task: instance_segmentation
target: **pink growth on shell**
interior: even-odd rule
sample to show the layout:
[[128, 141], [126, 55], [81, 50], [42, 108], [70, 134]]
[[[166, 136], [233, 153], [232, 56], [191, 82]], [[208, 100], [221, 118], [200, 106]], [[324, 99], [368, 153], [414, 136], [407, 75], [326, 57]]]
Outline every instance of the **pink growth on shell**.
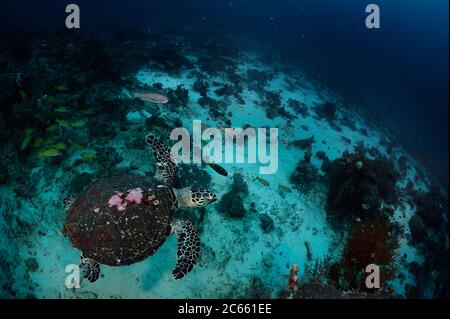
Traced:
[[124, 194], [122, 193], [117, 193], [116, 191], [116, 195], [113, 195], [108, 201], [109, 208], [110, 207], [117, 206], [117, 209], [120, 211], [122, 211], [126, 209], [126, 207], [124, 205], [123, 199], [121, 198], [119, 194]]
[[111, 206], [109, 207], [116, 206], [122, 205], [123, 200], [122, 199], [120, 196], [121, 195], [115, 194], [117, 195], [113, 195], [108, 201], [108, 205]]
[[115, 192], [116, 194], [111, 197], [108, 201], [109, 208], [110, 207], [117, 206], [117, 210], [120, 211], [124, 211], [128, 205], [128, 204], [133, 203], [140, 204], [142, 201], [143, 197], [143, 193], [142, 189], [138, 187], [127, 191], [127, 194], [125, 198], [123, 198], [124, 193], [122, 192]]
[[140, 204], [142, 200], [143, 196], [142, 192], [143, 192], [141, 188], [137, 188], [127, 191], [129, 192], [125, 199], [127, 201], [131, 203], [133, 203]]

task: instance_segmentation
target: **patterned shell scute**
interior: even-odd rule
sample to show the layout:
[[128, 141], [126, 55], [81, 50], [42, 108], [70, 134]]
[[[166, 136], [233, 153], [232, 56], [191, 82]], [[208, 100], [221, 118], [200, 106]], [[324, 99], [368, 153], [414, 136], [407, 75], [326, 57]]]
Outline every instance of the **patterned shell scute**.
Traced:
[[[169, 186], [154, 178], [143, 176], [129, 176], [117, 175], [96, 181], [86, 189], [80, 195], [70, 207], [64, 224], [63, 233], [70, 238], [73, 246], [82, 251], [85, 256], [103, 264], [114, 266], [129, 265], [143, 260], [154, 253], [162, 245], [169, 234], [174, 210], [174, 192]], [[140, 194], [136, 197], [130, 196], [133, 194]]]

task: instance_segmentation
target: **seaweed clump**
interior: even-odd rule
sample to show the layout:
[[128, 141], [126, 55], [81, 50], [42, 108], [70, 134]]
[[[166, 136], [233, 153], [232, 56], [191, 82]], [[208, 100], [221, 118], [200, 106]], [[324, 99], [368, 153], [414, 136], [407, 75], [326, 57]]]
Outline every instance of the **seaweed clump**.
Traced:
[[312, 144], [315, 142], [314, 137], [314, 136], [309, 137], [311, 138], [299, 139], [295, 140], [290, 143], [291, 146], [304, 150], [311, 150], [312, 148]]
[[314, 184], [318, 180], [319, 176], [318, 170], [311, 162], [311, 154], [308, 150], [304, 156], [304, 158], [299, 161], [294, 172], [292, 174], [290, 180], [294, 187], [300, 190], [300, 191], [307, 192], [311, 190]]
[[157, 68], [163, 71], [170, 73], [177, 73], [183, 69], [187, 69], [192, 67], [192, 66], [188, 59], [179, 53], [179, 50], [169, 47], [162, 48], [154, 47], [150, 56], [150, 57], [153, 62], [153, 67]]
[[295, 114], [297, 114], [305, 118], [309, 115], [308, 109], [306, 105], [306, 104], [294, 99], [289, 99], [287, 102], [288, 107], [290, 107], [293, 111], [294, 109]]
[[202, 97], [206, 97], [207, 96], [207, 92], [209, 87], [208, 83], [203, 81], [199, 79], [198, 79], [194, 82], [193, 87], [193, 91], [199, 93]]
[[233, 192], [229, 192], [222, 196], [221, 200], [220, 201], [217, 206], [218, 210], [222, 213], [227, 215], [233, 218], [242, 218], [246, 215], [246, 210], [243, 204], [243, 201], [241, 196], [237, 193]]
[[215, 119], [221, 119], [226, 118], [226, 116], [227, 106], [225, 102], [221, 100], [216, 100], [208, 96], [204, 97], [202, 97], [198, 99], [198, 104], [203, 107], [208, 107], [208, 111], [210, 115], [211, 116]]
[[289, 125], [292, 120], [294, 120], [296, 117], [287, 111], [282, 105], [280, 92], [276, 91], [264, 91], [264, 98], [261, 105], [265, 108], [266, 115], [268, 119], [273, 119], [278, 116], [281, 117], [286, 118]]
[[316, 114], [320, 117], [318, 118], [324, 119], [328, 121], [334, 121], [336, 117], [337, 108], [335, 104], [331, 102], [327, 102], [317, 107]]
[[233, 218], [243, 218], [247, 211], [244, 206], [242, 196], [246, 196], [248, 193], [248, 187], [246, 183], [241, 174], [235, 173], [233, 176], [233, 183], [231, 186], [231, 190], [223, 196], [217, 206], [218, 211], [229, 216]]
[[188, 104], [189, 100], [189, 90], [185, 88], [181, 85], [177, 85], [176, 89], [169, 89], [167, 92], [167, 96], [169, 100], [169, 105], [173, 110], [177, 110], [180, 108], [184, 107]]

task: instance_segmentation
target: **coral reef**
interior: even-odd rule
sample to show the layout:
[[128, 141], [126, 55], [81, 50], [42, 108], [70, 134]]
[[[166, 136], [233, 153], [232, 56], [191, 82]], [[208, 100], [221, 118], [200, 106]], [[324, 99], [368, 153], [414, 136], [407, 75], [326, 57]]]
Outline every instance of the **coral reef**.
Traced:
[[173, 110], [177, 110], [178, 109], [186, 106], [189, 101], [189, 90], [185, 88], [181, 85], [178, 85], [175, 90], [171, 89], [168, 89], [166, 93], [169, 100], [169, 105]]
[[151, 51], [150, 58], [152, 62], [152, 66], [157, 69], [170, 73], [175, 73], [179, 72], [183, 69], [188, 69], [192, 67], [192, 66], [188, 59], [179, 53], [179, 50], [169, 47], [154, 47]]
[[203, 97], [197, 100], [199, 105], [204, 107], [208, 107], [209, 111], [209, 114], [215, 119], [219, 120], [224, 118], [227, 110], [227, 105], [224, 101], [218, 100], [216, 100], [210, 97]]
[[[227, 297], [272, 298], [272, 287], [282, 287], [281, 298], [398, 298], [391, 288], [392, 281], [401, 295], [413, 298], [448, 297], [448, 196], [441, 189], [429, 187], [434, 183], [426, 170], [380, 127], [376, 127], [319, 83], [311, 81], [272, 54], [259, 57], [240, 45], [232, 45], [221, 37], [190, 34], [125, 33], [115, 35], [112, 42], [80, 34], [63, 32], [35, 33], [8, 32], [0, 34], [0, 106], [0, 193], [0, 297], [91, 298], [124, 297]], [[62, 200], [68, 194], [78, 194], [95, 178], [121, 172], [153, 176], [155, 162], [142, 138], [148, 133], [167, 141], [172, 127], [181, 127], [190, 117], [200, 118], [211, 127], [283, 127], [290, 137], [281, 141], [279, 172], [273, 176], [258, 176], [251, 167], [224, 163], [222, 169], [213, 166], [179, 164], [175, 187], [190, 186], [215, 189], [220, 200], [215, 207], [178, 210], [176, 218], [189, 219], [202, 234], [201, 257], [191, 280], [172, 285], [166, 278], [167, 259], [156, 256], [151, 261], [125, 269], [104, 270], [109, 282], [73, 293], [60, 285], [65, 275], [63, 264], [77, 262], [79, 256], [61, 237], [59, 231], [64, 214]], [[365, 263], [381, 264], [383, 289], [368, 292], [363, 285]], [[290, 266], [294, 261], [306, 263], [291, 274], [302, 277], [291, 281], [291, 291], [287, 288]], [[158, 92], [160, 100], [139, 98], [138, 92]], [[140, 201], [136, 190], [127, 201]], [[119, 198], [111, 198], [111, 203], [121, 209]], [[397, 238], [402, 256], [396, 256]], [[166, 248], [176, 255], [174, 245]]]
[[[427, 256], [421, 266], [414, 262], [409, 265], [410, 270], [415, 279], [415, 285], [409, 285], [407, 291], [408, 297], [413, 298], [433, 297], [434, 298], [449, 298], [448, 273], [449, 263], [448, 252], [448, 200], [438, 188], [432, 188], [429, 192], [411, 191], [411, 195], [415, 204], [415, 213], [411, 218], [408, 223], [410, 230], [410, 242], [422, 255]], [[428, 253], [433, 250], [433, 254]]]
[[314, 137], [314, 136], [309, 137], [311, 138], [299, 139], [295, 140], [289, 143], [291, 144], [288, 145], [304, 150], [311, 150], [312, 146], [313, 143], [315, 142]]
[[304, 192], [310, 191], [314, 185], [318, 180], [319, 176], [318, 170], [311, 162], [311, 153], [306, 152], [303, 159], [299, 161], [294, 172], [291, 174], [290, 180], [294, 187]]
[[373, 292], [373, 290], [369, 289], [365, 286], [365, 278], [364, 273], [366, 265], [375, 264], [380, 267], [380, 289], [386, 288], [386, 282], [394, 277], [396, 269], [395, 261], [398, 244], [396, 240], [392, 235], [392, 228], [388, 219], [380, 218], [376, 220], [369, 220], [353, 227], [346, 242], [342, 256], [343, 276], [345, 280], [344, 287], [351, 290]]
[[374, 159], [369, 159], [361, 150], [354, 153], [345, 152], [340, 158], [330, 162], [324, 162], [323, 169], [326, 173], [329, 184], [329, 188], [327, 204], [327, 209], [329, 220], [334, 223], [338, 223], [351, 220], [356, 217], [363, 219], [375, 215], [387, 213], [384, 205], [395, 205], [398, 201], [399, 192], [396, 184], [399, 176], [392, 162], [386, 158], [382, 157]]
[[373, 294], [361, 292], [344, 292], [335, 288], [335, 287], [328, 285], [324, 285], [316, 283], [305, 283], [296, 293], [293, 298], [296, 299], [392, 299], [401, 297], [399, 296], [390, 294], [386, 292], [382, 292], [377, 294]]
[[232, 191], [223, 195], [217, 206], [218, 211], [229, 216], [233, 218], [242, 218], [246, 215], [246, 210], [243, 204], [242, 198], [239, 194]]
[[297, 100], [293, 99], [289, 99], [287, 102], [287, 106], [293, 110], [295, 115], [296, 113], [304, 118], [308, 116], [309, 114], [309, 112], [307, 106], [303, 103]]
[[319, 105], [316, 109], [316, 113], [319, 118], [321, 118], [331, 122], [335, 120], [336, 112], [337, 112], [337, 108], [335, 104], [331, 102], [326, 102], [326, 103]]
[[208, 83], [203, 81], [199, 79], [197, 79], [194, 84], [193, 87], [193, 91], [199, 93], [202, 97], [206, 97], [207, 96], [207, 92], [209, 87]]

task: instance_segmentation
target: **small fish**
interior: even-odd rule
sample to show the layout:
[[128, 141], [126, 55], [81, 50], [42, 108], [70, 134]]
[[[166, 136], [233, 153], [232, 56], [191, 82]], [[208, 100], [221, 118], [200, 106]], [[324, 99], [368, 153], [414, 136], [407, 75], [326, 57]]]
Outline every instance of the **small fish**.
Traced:
[[44, 98], [45, 101], [51, 103], [55, 101], [55, 97], [51, 95], [46, 95]]
[[27, 148], [31, 141], [33, 136], [31, 135], [33, 134], [28, 134], [30, 135], [26, 135], [21, 145], [20, 151], [21, 149], [21, 151]]
[[57, 119], [56, 121], [59, 126], [59, 127], [70, 128], [71, 128], [71, 124], [68, 121], [60, 119]]
[[34, 128], [26, 128], [24, 132], [26, 136], [28, 136], [33, 134], [35, 130]]
[[169, 101], [168, 97], [160, 93], [154, 92], [155, 91], [151, 91], [147, 92], [134, 92], [131, 94], [133, 98], [138, 98], [144, 101], [159, 104], [165, 104], [169, 102]]
[[284, 192], [291, 193], [292, 191], [288, 186], [281, 184], [279, 184], [279, 189]]
[[81, 157], [85, 159], [93, 159], [97, 158], [97, 154], [95, 153], [84, 153], [80, 154]]
[[219, 174], [223, 176], [228, 176], [228, 173], [224, 168], [217, 164], [213, 163], [205, 163], [209, 166], [215, 171]]
[[63, 92], [67, 90], [67, 88], [64, 84], [60, 84], [60, 85], [55, 86], [55, 90], [59, 92]]
[[63, 113], [70, 111], [65, 107], [58, 107], [54, 109], [54, 112]]
[[59, 150], [55, 149], [42, 149], [44, 150], [39, 150], [37, 154], [38, 154], [38, 156], [42, 158], [43, 157], [55, 157], [60, 155], [60, 154]]
[[80, 150], [85, 149], [85, 146], [81, 144], [77, 143], [73, 143], [71, 146], [71, 148], [75, 149], [76, 150]]
[[63, 150], [67, 148], [66, 144], [62, 142], [56, 144], [55, 143], [54, 148], [59, 150]]
[[262, 185], [266, 186], [270, 186], [269, 182], [266, 180], [258, 176], [257, 175], [256, 180], [262, 184]]
[[53, 132], [57, 130], [58, 130], [58, 125], [56, 124], [52, 124], [46, 128], [46, 131], [49, 132]]
[[48, 139], [44, 139], [42, 143], [44, 145], [49, 145], [54, 143], [55, 141], [51, 138], [46, 138]]
[[95, 113], [95, 112], [92, 108], [89, 108], [81, 110], [81, 114], [84, 115], [94, 115]]
[[75, 128], [79, 128], [84, 126], [86, 125], [86, 121], [84, 120], [75, 120], [70, 123], [71, 126]]
[[43, 138], [40, 138], [36, 139], [32, 145], [32, 147], [36, 148], [42, 146], [44, 140]]

